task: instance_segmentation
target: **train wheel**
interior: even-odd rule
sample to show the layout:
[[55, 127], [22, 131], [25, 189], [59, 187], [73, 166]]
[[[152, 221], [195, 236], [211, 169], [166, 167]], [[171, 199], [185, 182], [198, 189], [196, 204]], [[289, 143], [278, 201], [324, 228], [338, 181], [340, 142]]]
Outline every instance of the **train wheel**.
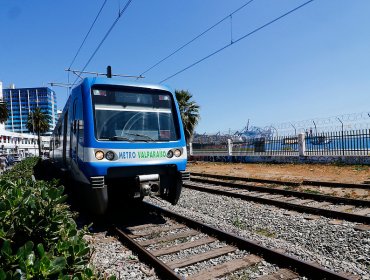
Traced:
[[171, 203], [171, 204], [176, 205], [180, 197], [181, 192], [182, 188], [182, 180], [180, 176], [178, 176], [171, 186], [170, 186], [166, 200]]

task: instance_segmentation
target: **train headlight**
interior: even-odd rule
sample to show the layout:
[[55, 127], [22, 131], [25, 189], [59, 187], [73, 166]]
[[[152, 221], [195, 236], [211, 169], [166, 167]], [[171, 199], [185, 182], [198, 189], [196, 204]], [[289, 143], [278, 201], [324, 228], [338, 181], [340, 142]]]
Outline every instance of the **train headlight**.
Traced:
[[169, 150], [167, 154], [168, 159], [169, 158], [172, 158], [174, 153], [173, 152], [172, 150]]
[[104, 158], [104, 152], [99, 150], [100, 151], [96, 151], [95, 154], [96, 159], [101, 160]]
[[114, 159], [115, 155], [114, 152], [110, 151], [106, 152], [105, 156], [107, 160], [111, 160], [110, 161]]
[[176, 157], [180, 157], [182, 153], [181, 150], [177, 149], [174, 151], [174, 154]]

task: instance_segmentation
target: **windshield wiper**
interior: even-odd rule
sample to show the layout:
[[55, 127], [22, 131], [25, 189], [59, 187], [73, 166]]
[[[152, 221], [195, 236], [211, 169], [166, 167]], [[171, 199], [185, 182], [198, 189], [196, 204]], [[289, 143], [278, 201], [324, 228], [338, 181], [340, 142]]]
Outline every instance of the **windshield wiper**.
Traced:
[[107, 138], [100, 138], [100, 140], [120, 141], [127, 141], [132, 142], [132, 140], [126, 137], [122, 136], [116, 136], [118, 135]]
[[[122, 132], [125, 134], [133, 136], [143, 137], [151, 141], [156, 141], [149, 136], [144, 134], [138, 134], [134, 133]], [[141, 140], [135, 139], [135, 141], [144, 141], [146, 140]], [[147, 140], [146, 142], [148, 142]]]
[[110, 136], [110, 140], [121, 141], [127, 141], [132, 142], [132, 139], [129, 139], [128, 137], [120, 136], [116, 136], [118, 135], [111, 137]]

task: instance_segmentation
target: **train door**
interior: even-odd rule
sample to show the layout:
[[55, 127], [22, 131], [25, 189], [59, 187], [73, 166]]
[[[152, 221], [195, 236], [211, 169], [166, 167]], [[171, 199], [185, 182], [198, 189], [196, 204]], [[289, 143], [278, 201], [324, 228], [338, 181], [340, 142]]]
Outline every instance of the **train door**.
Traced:
[[63, 150], [62, 154], [63, 162], [63, 166], [67, 167], [67, 160], [66, 156], [67, 150], [67, 142], [68, 134], [67, 136], [68, 119], [68, 112], [67, 110], [64, 116], [63, 125]]
[[76, 98], [73, 103], [73, 108], [71, 128], [70, 146], [71, 156], [71, 160], [75, 161], [77, 164], [78, 153], [78, 149], [79, 125], [77, 107], [77, 102], [78, 102], [77, 98]]

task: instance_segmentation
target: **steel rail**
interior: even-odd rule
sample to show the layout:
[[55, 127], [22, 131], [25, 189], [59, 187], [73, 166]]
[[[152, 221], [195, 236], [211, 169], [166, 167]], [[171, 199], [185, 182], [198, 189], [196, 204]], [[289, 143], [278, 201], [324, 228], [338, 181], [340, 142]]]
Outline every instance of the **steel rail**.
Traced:
[[321, 181], [309, 180], [305, 180], [298, 182], [286, 181], [278, 180], [264, 179], [245, 177], [239, 177], [226, 175], [206, 174], [208, 173], [191, 172], [192, 175], [197, 176], [208, 177], [227, 180], [235, 180], [249, 182], [254, 182], [272, 184], [291, 186], [299, 186], [304, 185], [319, 186], [339, 188], [347, 188], [370, 189], [370, 184], [365, 184], [343, 183], [335, 182]]
[[187, 225], [188, 226], [199, 230], [206, 234], [213, 236], [230, 244], [234, 244], [240, 249], [245, 250], [262, 257], [267, 261], [276, 264], [281, 267], [289, 268], [297, 272], [301, 275], [307, 276], [312, 279], [352, 279], [345, 276], [314, 264], [299, 260], [298, 258], [284, 254], [273, 249], [268, 248], [258, 244], [254, 241], [243, 238], [197, 221], [174, 212], [152, 204], [148, 202], [143, 203], [148, 210], [157, 212]]
[[323, 181], [307, 180], [303, 180], [302, 183], [302, 185], [321, 186], [327, 187], [342, 188], [352, 188], [365, 189], [370, 190], [370, 184], [364, 184], [346, 183], [333, 182]]
[[317, 215], [321, 215], [329, 218], [342, 219], [350, 221], [355, 222], [366, 224], [370, 224], [370, 217], [350, 213], [327, 209], [319, 208], [297, 204], [287, 202], [283, 201], [266, 198], [253, 196], [245, 194], [237, 193], [215, 189], [213, 189], [196, 186], [191, 185], [187, 183], [184, 183], [183, 186], [187, 188], [210, 193], [243, 199], [243, 200], [247, 200], [272, 205], [282, 208], [290, 210]]
[[[358, 206], [370, 207], [370, 200], [364, 200], [354, 199], [342, 197], [332, 196], [320, 194], [316, 194], [303, 192], [288, 190], [272, 188], [260, 186], [254, 186], [238, 184], [237, 183], [220, 181], [191, 177], [191, 181], [213, 184], [218, 184], [222, 186], [232, 187], [254, 191], [270, 193], [271, 194], [278, 194], [288, 196], [293, 196], [298, 198], [311, 199], [318, 201], [326, 201], [338, 204], [342, 203], [347, 204]], [[220, 177], [214, 177], [215, 179]], [[193, 173], [190, 175], [194, 175]]]
[[225, 175], [209, 174], [205, 173], [191, 172], [191, 175], [204, 177], [208, 177], [226, 180], [236, 180], [248, 182], [264, 183], [291, 186], [299, 186], [300, 182], [283, 181], [277, 180], [264, 179], [245, 177], [237, 177]]

